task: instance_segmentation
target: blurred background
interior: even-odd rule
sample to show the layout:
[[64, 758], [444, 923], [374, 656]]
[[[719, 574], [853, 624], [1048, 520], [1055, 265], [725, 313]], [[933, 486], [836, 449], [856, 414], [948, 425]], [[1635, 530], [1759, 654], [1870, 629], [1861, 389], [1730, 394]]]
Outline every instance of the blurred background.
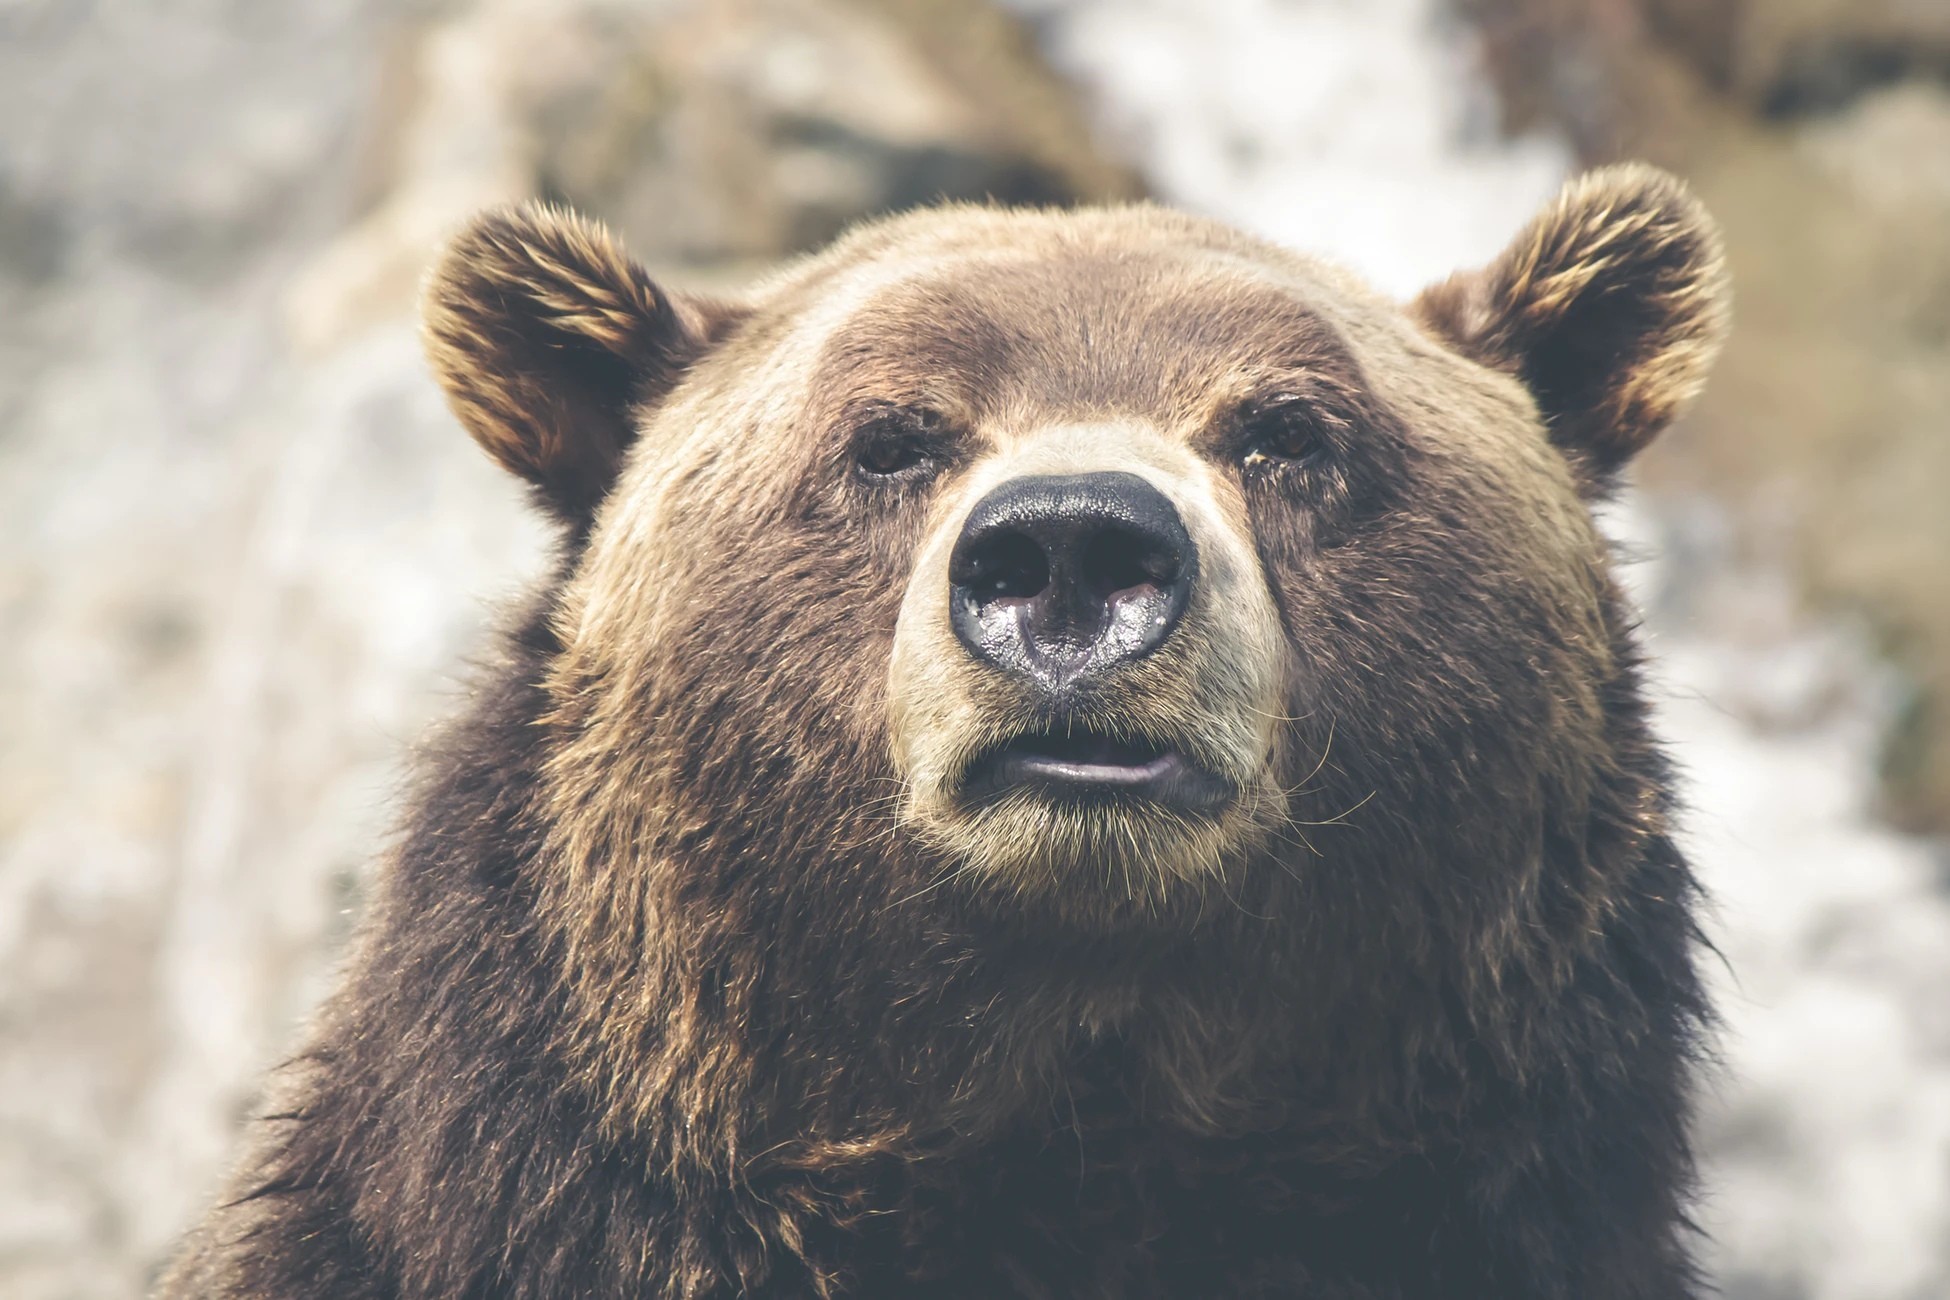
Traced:
[[1950, 411], [1950, 4], [1942, 0], [443, 0], [0, 0], [0, 1296], [131, 1297], [214, 1185], [258, 1070], [282, 1052], [328, 981], [415, 737], [454, 707], [492, 611], [539, 569], [545, 535], [443, 410], [417, 355], [411, 315], [416, 280], [439, 236], [481, 205], [540, 193], [609, 220], [655, 270], [688, 285], [729, 286], [865, 215], [946, 195], [1057, 203], [1153, 195], [1343, 259], [1397, 294], [1493, 253], [1578, 165], [1641, 155], [1685, 173], [1727, 226], [1740, 305], [1734, 342], [1701, 409], [1647, 458], [1632, 497], [1610, 514], [1646, 614], [1668, 731], [1687, 769], [1692, 849], [1714, 893], [1727, 1047], [1705, 1109], [1707, 1260], [1730, 1300], [1937, 1300], [1950, 1295]]

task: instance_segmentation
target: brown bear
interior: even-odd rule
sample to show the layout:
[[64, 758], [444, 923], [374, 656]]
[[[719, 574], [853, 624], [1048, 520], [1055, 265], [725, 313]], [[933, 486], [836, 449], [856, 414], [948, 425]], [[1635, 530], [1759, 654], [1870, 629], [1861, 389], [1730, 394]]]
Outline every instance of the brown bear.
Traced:
[[563, 523], [560, 570], [513, 628], [469, 715], [441, 736], [341, 987], [274, 1088], [231, 1193], [189, 1241], [162, 1293], [243, 1297], [1245, 1297], [1651, 1300], [1690, 1294], [1688, 1097], [1706, 1015], [1696, 974], [1695, 881], [1672, 839], [1670, 772], [1649, 729], [1632, 621], [1592, 514], [1626, 464], [1693, 396], [1724, 332], [1728, 293], [1713, 224], [1675, 180], [1636, 166], [1578, 179], [1491, 264], [1398, 305], [1331, 267], [1200, 219], [1148, 206], [1057, 212], [948, 207], [868, 225], [732, 303], [664, 291], [594, 225], [545, 206], [485, 215], [445, 252], [424, 299], [429, 355], [463, 425]]

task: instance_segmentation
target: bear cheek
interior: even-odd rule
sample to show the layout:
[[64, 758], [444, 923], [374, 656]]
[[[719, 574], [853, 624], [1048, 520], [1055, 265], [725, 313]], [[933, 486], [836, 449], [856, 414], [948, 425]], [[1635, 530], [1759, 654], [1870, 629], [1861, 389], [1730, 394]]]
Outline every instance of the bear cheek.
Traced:
[[[1480, 494], [1469, 501], [1447, 500], [1431, 488], [1421, 509], [1349, 546], [1275, 572], [1297, 662], [1288, 714], [1294, 718], [1290, 783], [1303, 786], [1294, 813], [1304, 819], [1335, 819], [1356, 803], [1421, 809], [1430, 825], [1491, 826], [1527, 801], [1544, 775], [1595, 743], [1594, 687], [1610, 670], [1593, 559], [1598, 544], [1588, 531], [1565, 530], [1540, 500]], [[1407, 773], [1448, 773], [1442, 780], [1407, 782]]]

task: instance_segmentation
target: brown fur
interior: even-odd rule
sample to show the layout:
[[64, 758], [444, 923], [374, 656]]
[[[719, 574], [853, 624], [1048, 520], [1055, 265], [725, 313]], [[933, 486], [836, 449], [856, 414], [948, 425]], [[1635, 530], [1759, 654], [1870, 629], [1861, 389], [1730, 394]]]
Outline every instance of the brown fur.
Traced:
[[[429, 287], [429, 347], [463, 424], [568, 519], [571, 551], [470, 718], [444, 740], [360, 952], [244, 1169], [238, 1203], [213, 1215], [165, 1293], [273, 1296], [958, 1296], [1667, 1297], [1686, 1293], [1687, 1076], [1703, 1008], [1692, 970], [1691, 876], [1670, 842], [1668, 775], [1647, 730], [1629, 625], [1587, 506], [1603, 477], [1691, 395], [1723, 308], [1710, 228], [1670, 181], [1624, 170], [1574, 186], [1491, 270], [1404, 311], [1329, 268], [1206, 222], [1146, 207], [1060, 214], [950, 208], [869, 226], [725, 309], [656, 290], [596, 229], [538, 208], [490, 217], [451, 251]], [[1113, 464], [1167, 491], [1210, 563], [1174, 639], [1078, 705], [1102, 729], [1167, 737], [1238, 783], [1240, 800], [1209, 821], [1126, 807], [1080, 813], [1025, 799], [970, 809], [943, 795], [961, 762], [1037, 707], [961, 653], [941, 622], [943, 543], [985, 489], [1011, 476]], [[895, 484], [862, 479], [851, 452], [876, 411], [926, 406], [933, 472]], [[1287, 462], [1243, 444], [1242, 408], [1268, 391], [1305, 403], [1318, 453]]]

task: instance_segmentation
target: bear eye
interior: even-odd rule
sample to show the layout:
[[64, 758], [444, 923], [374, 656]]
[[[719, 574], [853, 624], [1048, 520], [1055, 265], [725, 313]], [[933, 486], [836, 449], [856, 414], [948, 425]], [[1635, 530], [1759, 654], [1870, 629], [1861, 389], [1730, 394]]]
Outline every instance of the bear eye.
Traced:
[[853, 462], [860, 476], [871, 481], [911, 481], [929, 476], [938, 468], [941, 458], [936, 416], [929, 412], [903, 410], [879, 413], [866, 420], [857, 428], [853, 438]]
[[1313, 461], [1326, 446], [1322, 419], [1309, 403], [1294, 394], [1278, 394], [1249, 403], [1238, 415], [1238, 446], [1242, 465], [1249, 468], [1276, 464]]

